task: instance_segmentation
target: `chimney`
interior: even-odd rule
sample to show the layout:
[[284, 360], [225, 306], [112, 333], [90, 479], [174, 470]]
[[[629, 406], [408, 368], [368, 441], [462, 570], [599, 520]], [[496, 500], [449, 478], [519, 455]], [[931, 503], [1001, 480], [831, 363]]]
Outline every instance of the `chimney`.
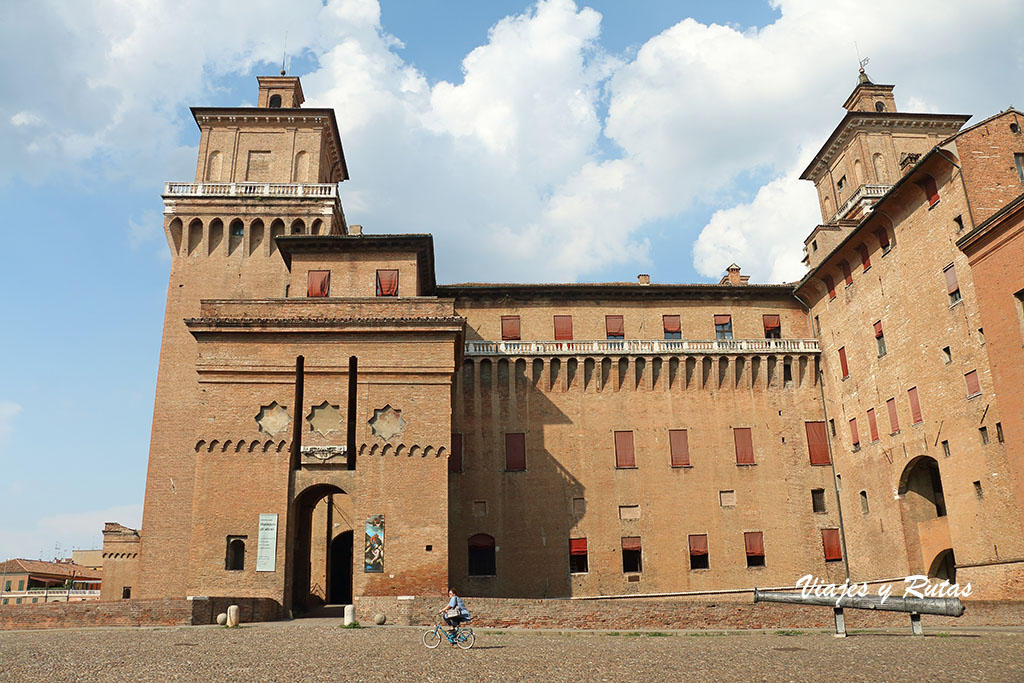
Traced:
[[743, 284], [743, 280], [740, 272], [740, 266], [734, 263], [727, 268], [728, 275], [722, 280], [721, 284], [728, 284], [732, 286], [738, 286]]
[[362, 235], [362, 225], [356, 224], [349, 224], [348, 229], [349, 235], [356, 236]]
[[637, 279], [639, 285], [650, 285], [650, 274], [639, 274]]

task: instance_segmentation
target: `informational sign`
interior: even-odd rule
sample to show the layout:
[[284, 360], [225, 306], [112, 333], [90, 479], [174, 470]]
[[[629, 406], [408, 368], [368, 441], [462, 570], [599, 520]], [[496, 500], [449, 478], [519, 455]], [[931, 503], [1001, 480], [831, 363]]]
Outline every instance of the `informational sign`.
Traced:
[[276, 565], [277, 535], [278, 517], [277, 513], [260, 513], [259, 518], [257, 549], [256, 571], [274, 572]]

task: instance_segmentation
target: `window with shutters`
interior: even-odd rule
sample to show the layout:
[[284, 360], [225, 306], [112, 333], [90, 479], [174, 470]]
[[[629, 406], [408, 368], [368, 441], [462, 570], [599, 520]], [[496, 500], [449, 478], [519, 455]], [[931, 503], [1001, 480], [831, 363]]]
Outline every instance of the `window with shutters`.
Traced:
[[765, 553], [762, 532], [744, 532], [744, 539], [747, 567], [761, 567], [765, 566]]
[[953, 263], [944, 268], [944, 273], [950, 305], [954, 305], [958, 303], [962, 300], [955, 267]]
[[853, 284], [852, 273], [848, 262], [844, 260], [839, 264], [844, 277], [845, 285], [848, 287]]
[[869, 425], [870, 437], [872, 443], [879, 441], [879, 435], [876, 416], [873, 408], [867, 410], [867, 414]]
[[821, 531], [824, 553], [824, 558], [826, 562], [841, 561], [842, 557], [841, 542], [839, 529], [822, 529]]
[[874, 325], [874, 333], [876, 341], [879, 358], [885, 356], [887, 352], [883, 329], [881, 321], [877, 321]]
[[826, 426], [824, 421], [816, 421], [814, 422], [805, 422], [805, 429], [811, 465], [827, 465], [831, 464], [827, 436]]
[[895, 398], [891, 398], [886, 401], [890, 422], [890, 435], [895, 435], [900, 431]]
[[967, 390], [967, 396], [970, 398], [980, 395], [982, 393], [978, 374], [976, 370], [973, 370], [965, 374], [965, 379]]
[[672, 467], [676, 468], [681, 467], [691, 467], [688, 444], [688, 431], [684, 429], [682, 430], [669, 430], [670, 459]]
[[575, 574], [579, 574], [588, 573], [589, 569], [588, 564], [588, 550], [586, 538], [578, 538], [569, 540], [569, 561], [570, 573]]
[[732, 339], [733, 337], [733, 333], [731, 315], [714, 314], [715, 338], [719, 340]]
[[572, 315], [553, 315], [554, 339], [557, 341], [573, 339]]
[[642, 556], [641, 537], [621, 537], [621, 548], [623, 573], [642, 573]]
[[871, 266], [870, 258], [868, 249], [865, 244], [858, 244], [857, 249], [858, 253], [861, 260], [863, 271], [867, 271]]
[[619, 340], [624, 339], [624, 317], [621, 315], [606, 315], [606, 338], [610, 340]]
[[521, 339], [520, 317], [516, 315], [514, 316], [501, 316], [501, 333], [503, 341], [516, 341]]
[[633, 436], [633, 431], [614, 431], [614, 443], [616, 468], [636, 468]]
[[755, 465], [754, 452], [752, 442], [752, 432], [750, 427], [739, 427], [733, 429], [734, 433], [734, 441], [737, 465]]
[[399, 270], [390, 269], [386, 270], [376, 270], [376, 296], [381, 297], [389, 297], [398, 296], [399, 280]]
[[936, 181], [930, 175], [926, 175], [917, 183], [925, 193], [929, 204], [930, 209], [939, 203], [939, 194], [937, 188]]
[[840, 347], [838, 351], [841, 369], [841, 375], [842, 379], [847, 379], [849, 376], [849, 371], [846, 352], [845, 347]]
[[852, 447], [853, 451], [857, 452], [860, 448], [859, 431], [858, 432], [857, 418], [851, 418], [849, 421], [851, 435]]
[[923, 420], [922, 412], [916, 387], [913, 387], [908, 390], [908, 397], [911, 409], [912, 421], [913, 425], [921, 424]]
[[307, 272], [307, 297], [325, 297], [329, 296], [330, 275], [330, 271], [317, 270]]
[[690, 570], [709, 569], [709, 561], [708, 538], [706, 534], [690, 534], [688, 538], [690, 565]]
[[780, 315], [766, 314], [763, 316], [764, 338], [781, 338], [781, 332]]
[[825, 276], [824, 281], [828, 291], [829, 299], [833, 301], [836, 297], [835, 284], [833, 278], [830, 276]]
[[885, 256], [891, 249], [891, 245], [887, 229], [882, 227], [875, 230], [875, 235], [879, 242], [882, 251], [882, 255]]
[[526, 460], [525, 437], [525, 433], [505, 433], [505, 449], [506, 471], [526, 471]]
[[668, 340], [681, 339], [681, 320], [679, 315], [663, 315], [663, 325], [664, 339]]

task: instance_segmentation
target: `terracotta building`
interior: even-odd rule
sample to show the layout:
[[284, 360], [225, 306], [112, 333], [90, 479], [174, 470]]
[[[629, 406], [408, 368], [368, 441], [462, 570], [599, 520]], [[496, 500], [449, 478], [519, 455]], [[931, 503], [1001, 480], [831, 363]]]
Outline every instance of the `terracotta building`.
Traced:
[[[1021, 569], [1020, 458], [1011, 466], [985, 347], [972, 269], [954, 243], [1022, 192], [970, 150], [1023, 151], [1007, 112], [956, 135], [968, 117], [897, 113], [891, 87], [861, 82], [847, 103], [848, 114], [804, 175], [818, 185], [824, 222], [808, 238], [808, 277], [795, 285], [752, 285], [734, 263], [719, 284], [675, 285], [638, 281], [600, 284], [436, 284], [430, 235], [369, 235], [346, 222], [337, 187], [349, 175], [333, 110], [305, 108], [298, 78], [261, 78], [257, 108], [193, 108], [201, 134], [195, 182], [166, 184], [164, 226], [172, 256], [138, 567], [132, 597], [205, 596], [270, 598], [286, 611], [361, 596], [442, 594], [449, 584], [470, 595], [552, 597], [688, 592], [790, 584], [807, 572], [831, 580], [889, 578], [919, 571], [952, 578], [954, 571], [1019, 592], [1008, 579]], [[890, 397], [902, 429], [887, 421]], [[991, 429], [989, 443], [981, 444], [979, 427]]]

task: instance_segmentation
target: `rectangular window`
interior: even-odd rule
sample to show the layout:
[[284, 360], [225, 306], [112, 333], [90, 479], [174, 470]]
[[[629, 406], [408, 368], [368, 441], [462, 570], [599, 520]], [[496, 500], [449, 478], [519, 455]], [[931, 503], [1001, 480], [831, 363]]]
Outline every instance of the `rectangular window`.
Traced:
[[317, 270], [307, 272], [307, 297], [325, 297], [329, 296], [330, 271]]
[[908, 396], [910, 404], [912, 417], [912, 424], [916, 425], [922, 423], [923, 419], [917, 389], [916, 387], [913, 387], [908, 390]]
[[716, 314], [714, 317], [715, 333], [718, 340], [732, 339], [733, 335], [731, 319], [731, 315], [726, 315]]
[[812, 501], [812, 511], [815, 513], [827, 513], [826, 506], [824, 489], [811, 489]]
[[885, 356], [887, 352], [882, 324], [879, 320], [878, 322], [874, 323], [874, 332], [876, 340], [879, 358]]
[[830, 276], [825, 276], [824, 280], [827, 288], [830, 300], [835, 300], [836, 296], [835, 286], [833, 278]]
[[858, 451], [860, 447], [859, 434], [856, 418], [851, 418], [849, 421], [852, 445], [854, 451]]
[[688, 444], [688, 435], [687, 430], [669, 430], [669, 439], [671, 463], [671, 467], [690, 467], [690, 462]]
[[981, 390], [979, 378], [976, 370], [973, 370], [965, 374], [965, 378], [967, 389], [968, 398], [982, 394]]
[[886, 403], [890, 421], [890, 434], [894, 435], [900, 432], [896, 405], [894, 398], [889, 398]]
[[622, 561], [623, 573], [638, 573], [642, 572], [642, 558], [641, 537], [621, 537]]
[[950, 345], [942, 348], [943, 357], [945, 363], [949, 363], [953, 361], [952, 360], [951, 350]]
[[924, 191], [927, 197], [929, 203], [929, 207], [935, 206], [939, 201], [939, 196], [935, 180], [930, 176], [926, 175], [919, 184]]
[[25, 581], [23, 580], [19, 580], [18, 591], [23, 591], [24, 589]]
[[849, 371], [846, 352], [844, 347], [840, 347], [838, 351], [840, 362], [842, 375], [842, 379], [845, 379], [849, 377]]
[[1014, 153], [1014, 159], [1016, 168], [1020, 181], [1024, 184], [1024, 153]]
[[837, 432], [834, 419], [830, 418], [829, 421], [830, 430], [831, 434], [833, 437], [837, 436]]
[[830, 458], [825, 421], [817, 422], [805, 422], [805, 429], [808, 446], [811, 465], [827, 465], [831, 463]]
[[521, 336], [520, 320], [520, 316], [501, 316], [501, 333], [503, 341], [509, 341], [520, 340]]
[[996, 426], [997, 441], [1000, 443], [1004, 443], [1005, 439], [1004, 438], [1003, 430], [1000, 422], [997, 422], [995, 426]]
[[871, 442], [875, 442], [879, 441], [879, 435], [876, 417], [874, 409], [867, 409], [867, 415], [868, 419]]
[[883, 255], [887, 254], [891, 250], [891, 245], [886, 227], [876, 229], [875, 234], [878, 239]]
[[719, 492], [720, 500], [720, 507], [736, 507], [736, 497], [735, 490], [723, 490]]
[[949, 442], [948, 440], [943, 440], [941, 443], [943, 451], [945, 457], [950, 457], [951, 454]]
[[688, 539], [690, 562], [690, 569], [709, 569], [708, 538], [706, 534], [699, 534], [697, 535], [689, 535]]
[[587, 538], [580, 538], [578, 539], [570, 539], [569, 544], [569, 559], [570, 573], [576, 574], [579, 573], [589, 573], [588, 562]]
[[765, 566], [765, 553], [762, 532], [744, 532], [744, 539], [747, 564], [748, 567], [760, 567]]
[[982, 445], [989, 445], [990, 441], [987, 427], [983, 426], [979, 428], [979, 434], [981, 441]]
[[554, 340], [573, 340], [573, 334], [572, 315], [553, 315], [554, 333]]
[[864, 244], [860, 244], [857, 248], [858, 253], [860, 257], [862, 263], [863, 271], [867, 271], [871, 266], [869, 252], [867, 246]]
[[822, 529], [821, 532], [824, 551], [824, 558], [826, 562], [837, 561], [842, 561], [842, 556], [840, 534], [838, 529]]
[[844, 260], [840, 262], [840, 266], [843, 274], [846, 286], [851, 286], [853, 282], [851, 270], [848, 262]]
[[675, 339], [681, 339], [681, 320], [679, 315], [663, 315], [663, 325], [664, 337], [666, 340]]
[[781, 332], [780, 315], [771, 315], [765, 314], [763, 318], [764, 334], [765, 338], [781, 338]]
[[636, 468], [633, 436], [633, 431], [614, 431], [615, 460], [617, 468]]
[[573, 514], [577, 516], [583, 516], [586, 511], [586, 503], [585, 498], [581, 497], [575, 497], [572, 499], [573, 509]]
[[398, 295], [399, 279], [399, 271], [392, 269], [376, 270], [376, 296], [381, 297]]
[[944, 269], [944, 273], [947, 286], [947, 292], [949, 297], [950, 305], [956, 304], [961, 300], [961, 296], [955, 266], [951, 264]]
[[734, 439], [736, 458], [737, 465], [750, 465], [755, 464], [751, 428], [747, 427], [745, 428], [734, 428]]
[[624, 317], [621, 315], [606, 315], [606, 339], [624, 339]]
[[618, 507], [619, 519], [624, 520], [637, 520], [641, 518], [641, 507], [638, 505], [621, 505]]
[[447, 470], [451, 473], [461, 473], [463, 470], [463, 464], [462, 460], [463, 454], [463, 443], [462, 434], [451, 434], [451, 450], [448, 461], [449, 466]]
[[5, 592], [11, 592], [11, 581], [6, 581], [4, 589]]
[[505, 447], [506, 471], [526, 471], [525, 433], [507, 433], [505, 436]]

